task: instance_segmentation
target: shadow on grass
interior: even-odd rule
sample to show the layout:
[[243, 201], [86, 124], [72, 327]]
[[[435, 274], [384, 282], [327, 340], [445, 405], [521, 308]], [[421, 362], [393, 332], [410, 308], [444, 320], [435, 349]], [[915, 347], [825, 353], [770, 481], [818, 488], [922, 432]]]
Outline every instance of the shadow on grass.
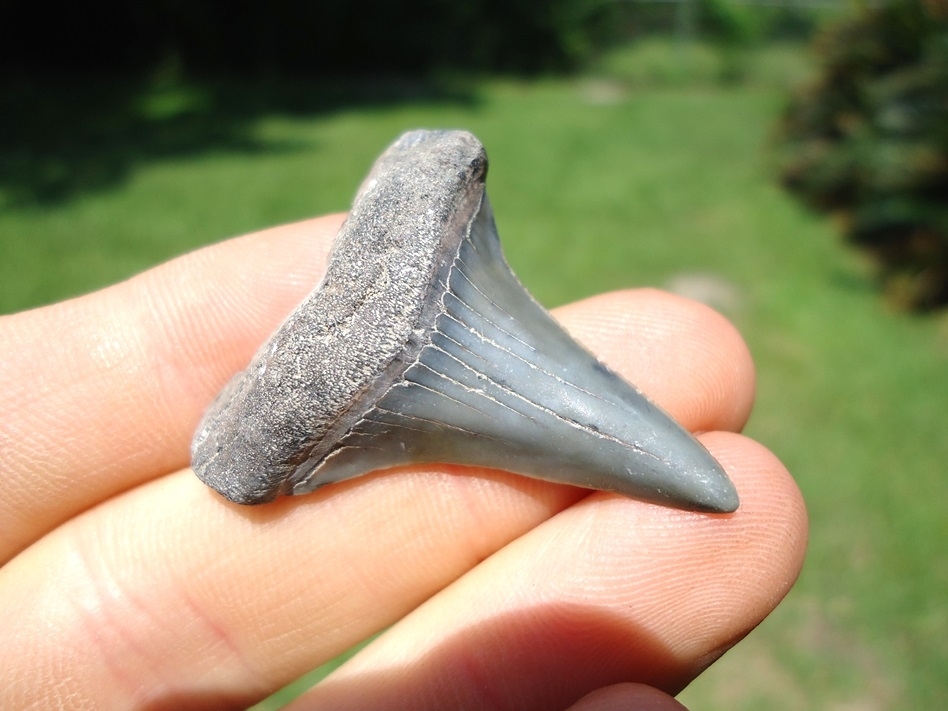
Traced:
[[147, 80], [109, 77], [82, 77], [66, 79], [15, 78], [0, 81], [0, 205], [52, 204], [86, 192], [111, 188], [127, 179], [136, 166], [150, 161], [191, 156], [211, 151], [256, 152], [293, 149], [288, 145], [258, 139], [252, 130], [257, 119], [274, 114], [302, 117], [328, 114], [350, 107], [387, 106], [409, 103], [450, 103], [468, 105], [478, 102], [472, 89], [448, 88], [436, 81], [400, 78], [307, 81], [279, 79], [185, 81], [160, 77]]

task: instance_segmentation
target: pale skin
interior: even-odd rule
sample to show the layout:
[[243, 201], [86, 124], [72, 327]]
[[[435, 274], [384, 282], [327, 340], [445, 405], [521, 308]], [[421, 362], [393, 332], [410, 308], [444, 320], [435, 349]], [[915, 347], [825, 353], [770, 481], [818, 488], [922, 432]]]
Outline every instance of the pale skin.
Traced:
[[734, 515], [702, 515], [497, 472], [446, 466], [409, 467], [363, 477], [304, 496], [253, 508], [231, 504], [199, 482], [188, 469], [190, 437], [203, 410], [230, 376], [245, 366], [256, 348], [318, 281], [341, 217], [331, 216], [265, 231], [200, 250], [98, 293], [0, 319], [0, 611], [1, 708], [240, 708], [251, 704], [381, 629], [389, 630], [317, 688], [294, 703], [292, 709], [519, 709], [592, 711], [683, 709], [672, 696], [763, 619], [787, 592], [801, 568], [808, 528], [797, 485], [772, 453], [739, 433], [754, 398], [754, 369], [747, 349], [733, 325], [700, 304], [649, 289], [605, 294], [558, 309], [553, 315], [605, 362], [635, 383], [700, 438], [727, 470], [740, 492], [741, 507]]

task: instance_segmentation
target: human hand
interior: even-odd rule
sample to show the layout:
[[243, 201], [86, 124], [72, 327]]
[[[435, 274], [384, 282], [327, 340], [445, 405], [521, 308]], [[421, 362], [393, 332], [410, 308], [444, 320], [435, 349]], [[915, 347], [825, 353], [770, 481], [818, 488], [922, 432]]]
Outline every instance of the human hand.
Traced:
[[585, 344], [700, 436], [730, 474], [741, 496], [741, 509], [729, 516], [696, 514], [493, 471], [447, 466], [405, 467], [259, 507], [234, 506], [206, 487], [186, 468], [193, 429], [212, 397], [318, 280], [340, 217], [329, 217], [274, 229], [198, 251], [96, 294], [0, 319], [0, 522], [0, 574], [1, 708], [210, 708], [247, 706], [379, 630], [391, 628], [293, 707], [329, 709], [563, 709], [596, 689], [573, 709], [681, 709], [672, 698], [632, 681], [675, 693], [764, 618], [788, 590], [802, 565], [807, 520], [798, 489], [780, 463], [761, 446], [735, 433], [748, 417], [755, 385], [747, 348], [727, 321], [701, 305], [650, 290], [603, 295], [559, 309], [555, 316]]

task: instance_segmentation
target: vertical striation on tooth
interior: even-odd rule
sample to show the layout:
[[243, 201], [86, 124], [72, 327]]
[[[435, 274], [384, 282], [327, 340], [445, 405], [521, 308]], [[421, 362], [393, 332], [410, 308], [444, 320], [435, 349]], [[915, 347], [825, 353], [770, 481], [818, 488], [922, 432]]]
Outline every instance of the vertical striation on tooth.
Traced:
[[240, 503], [261, 503], [282, 494], [298, 494], [378, 469], [416, 462], [448, 462], [500, 468], [542, 479], [615, 492], [670, 505], [724, 513], [738, 508], [737, 492], [717, 462], [687, 431], [573, 340], [523, 288], [505, 262], [484, 185], [487, 163], [481, 143], [465, 131], [406, 133], [379, 158], [360, 190], [334, 247], [324, 280], [259, 351], [248, 368], [226, 387], [200, 423], [191, 452], [196, 475], [228, 498]]

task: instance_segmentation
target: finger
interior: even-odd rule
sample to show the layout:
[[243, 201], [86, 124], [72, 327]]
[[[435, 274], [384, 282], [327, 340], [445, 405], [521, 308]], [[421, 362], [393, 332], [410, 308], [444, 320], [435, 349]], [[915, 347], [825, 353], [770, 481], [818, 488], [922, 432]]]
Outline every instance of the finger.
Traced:
[[667, 694], [646, 685], [626, 683], [613, 685], [588, 694], [575, 704], [569, 707], [568, 711], [687, 711], [683, 705]]
[[278, 228], [197, 251], [113, 287], [74, 300], [0, 319], [0, 399], [0, 480], [5, 491], [0, 503], [0, 563], [68, 518], [102, 500], [149, 479], [187, 465], [189, 441], [202, 411], [229, 376], [244, 366], [255, 349], [314, 285], [322, 272], [326, 251], [341, 219], [337, 216]]
[[[265, 507], [247, 508], [227, 504], [186, 471], [158, 479], [109, 500], [56, 529], [0, 570], [0, 607], [19, 611], [4, 623], [0, 665], [19, 681], [7, 691], [14, 706], [28, 694], [63, 693], [93, 702], [106, 690], [114, 690], [117, 706], [184, 692], [249, 703], [396, 620], [505, 544], [585, 495], [582, 491], [501, 473], [443, 467], [403, 469], [346, 482], [299, 499], [288, 499]], [[636, 308], [639, 292], [624, 292], [571, 309], [564, 318], [568, 326]], [[634, 354], [618, 345], [632, 337], [621, 330], [593, 329], [586, 340], [590, 346], [613, 354], [613, 366], [627, 372]], [[703, 401], [710, 383], [704, 378], [679, 372], [677, 385]], [[655, 369], [675, 360], [663, 351], [674, 339], [648, 355]], [[693, 304], [670, 297], [665, 310], [696, 308]], [[648, 312], [659, 299], [650, 292], [641, 304]], [[662, 402], [668, 393], [659, 385], [653, 394]], [[741, 353], [721, 353], [714, 357], [739, 358]], [[59, 686], [37, 683], [59, 678]], [[677, 317], [671, 327], [689, 320]]]
[[[0, 503], [0, 564], [63, 521], [109, 496], [186, 465], [192, 431], [204, 408], [234, 372], [243, 367], [266, 336], [302, 298], [321, 275], [328, 246], [340, 220], [339, 216], [279, 228], [195, 252], [122, 284], [73, 301], [5, 318], [0, 324], [6, 337], [0, 340], [0, 391], [4, 400], [0, 409], [0, 479], [7, 494]], [[592, 320], [571, 318], [569, 308], [562, 314], [568, 323], [588, 323], [580, 337], [607, 344], [606, 329], [641, 328], [643, 335], [605, 357], [617, 367], [637, 363], [644, 368], [632, 374], [646, 391], [675, 402], [686, 425], [706, 429], [715, 417], [725, 429], [743, 421], [753, 397], [752, 367], [742, 340], [724, 319], [696, 304], [684, 307], [669, 296], [645, 291], [622, 302], [607, 297], [602, 313]], [[703, 323], [681, 348], [670, 352], [676, 366], [692, 368], [690, 377], [710, 378], [718, 390], [698, 400], [681, 388], [689, 382], [675, 375], [667, 389], [656, 373], [672, 371], [654, 364], [642, 344], [651, 339], [675, 339], [693, 326], [691, 320]], [[637, 323], [625, 313], [642, 299], [647, 319]]]
[[554, 708], [603, 686], [623, 682], [641, 682], [674, 694], [763, 619], [785, 594], [801, 569], [806, 539], [806, 518], [802, 500], [791, 478], [769, 451], [738, 435], [717, 432], [703, 439], [734, 479], [742, 498], [741, 508], [732, 516], [706, 516], [648, 505], [613, 495], [593, 494], [517, 539], [412, 613], [363, 650], [300, 701], [300, 709], [457, 709], [508, 708], [528, 711]]

